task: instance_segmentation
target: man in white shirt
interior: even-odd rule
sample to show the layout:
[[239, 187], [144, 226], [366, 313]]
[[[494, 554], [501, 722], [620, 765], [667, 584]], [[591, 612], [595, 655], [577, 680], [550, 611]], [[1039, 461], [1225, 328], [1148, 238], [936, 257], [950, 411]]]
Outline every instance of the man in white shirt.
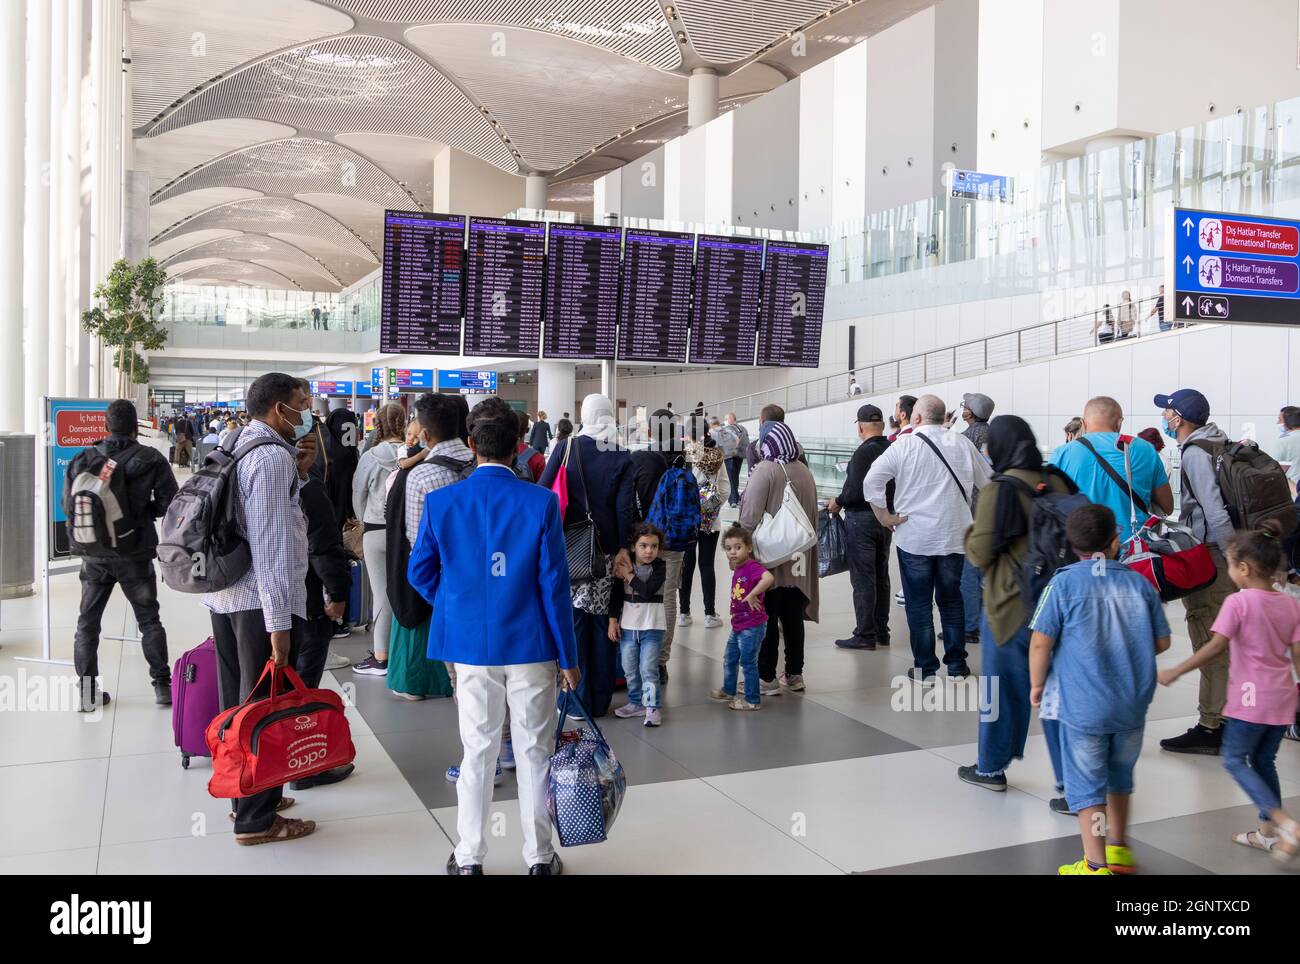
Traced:
[[[975, 489], [991, 481], [991, 469], [967, 437], [943, 427], [946, 406], [936, 395], [924, 395], [914, 403], [911, 420], [912, 431], [899, 437], [872, 465], [864, 482], [864, 496], [881, 524], [894, 530], [914, 662], [908, 677], [928, 683], [934, 682], [939, 667], [933, 621], [933, 608], [937, 603], [944, 635], [944, 661], [949, 677], [964, 678], [970, 675], [964, 643], [964, 608], [960, 585], [964, 561], [963, 538], [972, 520], [970, 501]], [[892, 480], [895, 485], [893, 513], [887, 508], [886, 487]]]

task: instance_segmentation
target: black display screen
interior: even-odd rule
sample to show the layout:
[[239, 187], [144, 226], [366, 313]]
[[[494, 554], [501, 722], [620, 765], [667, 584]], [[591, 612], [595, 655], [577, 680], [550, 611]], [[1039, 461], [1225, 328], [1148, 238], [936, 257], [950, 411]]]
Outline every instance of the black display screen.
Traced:
[[624, 268], [620, 304], [620, 324], [618, 342], [619, 360], [686, 363], [694, 247], [694, 235], [684, 233], [627, 228], [624, 237]]
[[615, 226], [552, 223], [550, 227], [547, 258], [543, 345], [543, 357], [559, 359], [613, 359], [619, 307], [619, 290], [622, 228]]
[[385, 211], [381, 299], [381, 323], [380, 350], [385, 353], [460, 354], [463, 288], [465, 216], [417, 212]]
[[758, 365], [794, 367], [817, 367], [819, 363], [829, 246], [804, 242], [791, 242], [768, 240], [766, 248], [762, 289], [763, 293], [758, 330]]
[[690, 362], [694, 364], [753, 365], [762, 275], [763, 243], [761, 239], [752, 238], [700, 235], [697, 244], [693, 298], [691, 316]]
[[502, 219], [470, 218], [466, 255], [466, 289], [464, 354], [468, 356], [537, 357], [540, 345], [546, 222]]

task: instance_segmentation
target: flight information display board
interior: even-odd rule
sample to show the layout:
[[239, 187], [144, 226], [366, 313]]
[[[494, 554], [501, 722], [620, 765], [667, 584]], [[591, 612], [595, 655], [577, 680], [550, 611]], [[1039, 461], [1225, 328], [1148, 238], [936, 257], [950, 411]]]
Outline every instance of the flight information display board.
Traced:
[[388, 210], [385, 214], [381, 301], [381, 353], [459, 354], [463, 303], [464, 244], [465, 216]]
[[466, 252], [466, 291], [464, 356], [537, 357], [540, 345], [546, 222], [472, 217], [469, 223], [469, 237]]
[[622, 228], [615, 226], [551, 223], [548, 243], [543, 344], [543, 357], [562, 359], [613, 359], [619, 307], [621, 243]]
[[618, 342], [619, 360], [685, 363], [693, 270], [694, 236], [686, 233], [627, 228], [624, 238], [624, 274], [620, 300], [620, 324]]
[[769, 240], [766, 247], [758, 337], [758, 364], [766, 366], [795, 367], [815, 367], [819, 366], [821, 334], [827, 275], [829, 245]]
[[694, 290], [691, 314], [690, 359], [691, 364], [711, 364], [753, 365], [761, 285], [763, 241], [755, 238], [698, 235], [695, 267]]

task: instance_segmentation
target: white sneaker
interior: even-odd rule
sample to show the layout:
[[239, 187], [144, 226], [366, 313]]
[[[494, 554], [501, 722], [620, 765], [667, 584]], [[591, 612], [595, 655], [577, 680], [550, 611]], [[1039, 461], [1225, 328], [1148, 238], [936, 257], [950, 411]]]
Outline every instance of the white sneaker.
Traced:
[[905, 606], [905, 600], [903, 591], [900, 588], [895, 594], [895, 601], [898, 606]]
[[782, 695], [782, 688], [779, 680], [766, 681], [760, 679], [760, 696], [773, 696]]
[[686, 627], [692, 625], [692, 618], [689, 614], [683, 613], [679, 613], [677, 620], [677, 627]]
[[348, 668], [351, 664], [348, 658], [330, 651], [328, 655], [325, 668], [329, 670]]
[[721, 618], [716, 615], [706, 615], [704, 621], [704, 627], [710, 629], [719, 627], [723, 625]]

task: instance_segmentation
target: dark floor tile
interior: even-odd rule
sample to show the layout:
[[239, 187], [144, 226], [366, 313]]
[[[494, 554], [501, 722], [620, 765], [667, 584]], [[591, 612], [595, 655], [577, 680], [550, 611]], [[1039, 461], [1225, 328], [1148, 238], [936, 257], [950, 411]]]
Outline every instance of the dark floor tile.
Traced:
[[[1217, 874], [1242, 875], [1286, 875], [1300, 878], [1300, 857], [1283, 864], [1275, 861], [1268, 855], [1232, 842], [1233, 834], [1257, 828], [1260, 823], [1255, 806], [1247, 805], [1210, 811], [1135, 825], [1130, 832], [1132, 837], [1146, 844], [1159, 847], [1204, 867]], [[1292, 815], [1300, 814], [1300, 796], [1283, 799], [1283, 809]]]
[[[1079, 860], [1082, 856], [1081, 842], [1077, 834], [1019, 845], [878, 869], [858, 873], [878, 875], [1055, 875], [1059, 866]], [[1135, 838], [1130, 844], [1142, 874], [1147, 876], [1166, 875], [1208, 875], [1211, 871]]]

